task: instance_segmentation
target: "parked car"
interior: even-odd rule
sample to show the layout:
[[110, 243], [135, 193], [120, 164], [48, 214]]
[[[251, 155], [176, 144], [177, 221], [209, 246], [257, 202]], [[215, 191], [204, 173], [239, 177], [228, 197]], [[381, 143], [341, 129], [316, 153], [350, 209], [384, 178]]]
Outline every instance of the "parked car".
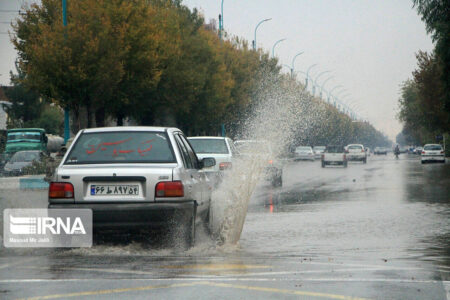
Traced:
[[295, 156], [294, 160], [307, 160], [314, 161], [315, 159], [315, 155], [313, 150], [312, 147], [308, 146], [300, 146], [295, 148]]
[[41, 161], [45, 155], [44, 152], [37, 150], [30, 150], [26, 151], [19, 151], [13, 154], [10, 160], [4, 165], [3, 172], [5, 176], [20, 176], [24, 174], [24, 168], [31, 165], [35, 161]]
[[387, 155], [387, 149], [383, 147], [376, 147], [374, 150], [374, 155]]
[[208, 222], [211, 194], [209, 179], [200, 169], [214, 167], [215, 159], [209, 156], [199, 160], [184, 134], [178, 128], [154, 127], [110, 127], [104, 128], [83, 129], [79, 132], [57, 168], [52, 182], [49, 187], [49, 208], [63, 208], [68, 209], [87, 208], [92, 209], [94, 230], [107, 228], [146, 229], [150, 227], [161, 227], [175, 232], [175, 236], [184, 237], [185, 245], [190, 246], [194, 244], [196, 223], [201, 221]]
[[240, 156], [244, 157], [249, 156], [254, 157], [252, 156], [260, 157], [266, 159], [267, 157], [267, 164], [265, 168], [264, 173], [265, 179], [271, 182], [272, 186], [282, 186], [282, 177], [283, 171], [281, 162], [277, 158], [269, 143], [265, 141], [257, 140], [238, 140], [234, 142], [234, 143]]
[[367, 154], [363, 145], [359, 144], [350, 144], [346, 146], [347, 156], [347, 160], [350, 161], [361, 161], [365, 164], [367, 161]]
[[445, 155], [443, 147], [439, 144], [426, 144], [423, 148], [423, 149], [421, 153], [421, 163], [424, 164], [430, 162], [438, 162], [445, 163]]
[[314, 146], [313, 149], [315, 158], [318, 159], [320, 159], [322, 154], [323, 154], [326, 147], [327, 146]]
[[414, 151], [416, 153], [414, 154], [421, 155], [422, 154], [423, 148], [424, 147], [416, 147]]
[[215, 158], [216, 162], [214, 166], [207, 168], [203, 168], [203, 171], [208, 173], [213, 180], [217, 183], [220, 179], [222, 175], [221, 174], [232, 167], [233, 156], [236, 156], [237, 152], [232, 140], [227, 137], [219, 137], [204, 136], [200, 137], [188, 137], [188, 139], [199, 159], [202, 159], [206, 157], [211, 157]]
[[330, 146], [326, 146], [326, 148], [321, 158], [321, 164], [322, 168], [323, 168], [328, 165], [341, 165], [346, 168], [348, 164], [347, 158], [345, 150], [343, 146], [329, 145]]

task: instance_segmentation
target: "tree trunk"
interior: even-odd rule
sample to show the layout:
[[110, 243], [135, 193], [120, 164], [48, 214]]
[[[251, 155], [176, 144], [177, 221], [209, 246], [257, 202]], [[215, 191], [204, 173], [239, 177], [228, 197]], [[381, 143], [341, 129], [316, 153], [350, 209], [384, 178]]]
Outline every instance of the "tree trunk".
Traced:
[[96, 126], [99, 127], [104, 127], [105, 125], [105, 110], [103, 106], [95, 111], [95, 116]]

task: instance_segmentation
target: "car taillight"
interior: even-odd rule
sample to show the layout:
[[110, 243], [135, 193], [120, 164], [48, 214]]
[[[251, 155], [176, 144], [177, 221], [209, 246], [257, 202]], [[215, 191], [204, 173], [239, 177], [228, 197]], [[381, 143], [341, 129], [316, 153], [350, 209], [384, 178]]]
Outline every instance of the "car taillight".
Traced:
[[232, 163], [230, 162], [221, 162], [219, 165], [219, 170], [223, 170], [230, 169], [232, 167]]
[[365, 152], [364, 148], [363, 150], [362, 148], [361, 152]]
[[443, 149], [440, 153], [440, 154], [444, 154], [444, 153]]
[[49, 186], [49, 198], [74, 198], [74, 188], [72, 184], [71, 183], [59, 182], [51, 182]]
[[269, 160], [268, 162], [269, 164], [273, 164], [273, 160]]
[[156, 185], [155, 192], [155, 197], [183, 197], [184, 195], [184, 190], [183, 185], [181, 181], [175, 181], [171, 182], [160, 182]]
[[421, 154], [425, 154], [427, 152], [423, 151], [422, 150]]

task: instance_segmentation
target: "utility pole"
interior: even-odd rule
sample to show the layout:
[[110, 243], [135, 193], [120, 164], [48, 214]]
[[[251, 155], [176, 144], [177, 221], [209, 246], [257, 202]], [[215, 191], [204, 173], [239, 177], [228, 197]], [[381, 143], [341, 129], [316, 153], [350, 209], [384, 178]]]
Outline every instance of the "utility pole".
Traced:
[[[67, 142], [70, 137], [70, 126], [69, 113], [69, 109], [70, 108], [66, 107], [64, 109], [64, 143], [67, 144]], [[67, 25], [67, 5], [66, 0], [62, 0], [62, 10], [63, 26], [66, 27]], [[66, 32], [63, 33], [66, 35]]]

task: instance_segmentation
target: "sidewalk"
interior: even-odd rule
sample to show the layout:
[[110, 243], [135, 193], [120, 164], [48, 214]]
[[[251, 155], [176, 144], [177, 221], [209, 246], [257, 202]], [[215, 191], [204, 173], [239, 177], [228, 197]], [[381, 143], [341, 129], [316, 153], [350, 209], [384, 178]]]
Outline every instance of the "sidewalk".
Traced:
[[14, 190], [21, 189], [19, 190], [40, 189], [47, 189], [49, 185], [44, 179], [45, 175], [27, 175], [29, 176], [9, 177], [0, 177], [0, 190]]

